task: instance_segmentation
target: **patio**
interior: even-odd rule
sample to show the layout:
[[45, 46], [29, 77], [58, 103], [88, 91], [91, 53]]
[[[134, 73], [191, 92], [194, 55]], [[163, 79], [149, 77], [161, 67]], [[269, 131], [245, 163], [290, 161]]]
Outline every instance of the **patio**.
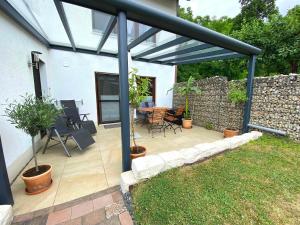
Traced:
[[[121, 130], [119, 127], [115, 128], [104, 128], [104, 126], [99, 126], [97, 135], [94, 136], [96, 143], [82, 152], [75, 149], [71, 151], [72, 157], [67, 157], [64, 153], [62, 146], [60, 145], [47, 149], [45, 154], [38, 153], [38, 160], [40, 164], [45, 163], [53, 165], [53, 183], [50, 189], [38, 195], [29, 196], [24, 193], [24, 184], [19, 174], [19, 176], [12, 185], [12, 190], [15, 202], [14, 207], [14, 214], [18, 215], [64, 203], [114, 186], [119, 185], [120, 174], [122, 170]], [[166, 137], [161, 133], [155, 133], [153, 138], [148, 133], [147, 129], [138, 125], [137, 128], [138, 137], [137, 142], [147, 148], [147, 154], [153, 154], [190, 147], [200, 143], [212, 142], [223, 138], [223, 134], [218, 132], [195, 126], [191, 129], [182, 129], [182, 134], [179, 130], [175, 135], [172, 130], [166, 130]], [[33, 166], [33, 160], [26, 166], [25, 170]], [[73, 145], [71, 140], [68, 145], [71, 149]]]

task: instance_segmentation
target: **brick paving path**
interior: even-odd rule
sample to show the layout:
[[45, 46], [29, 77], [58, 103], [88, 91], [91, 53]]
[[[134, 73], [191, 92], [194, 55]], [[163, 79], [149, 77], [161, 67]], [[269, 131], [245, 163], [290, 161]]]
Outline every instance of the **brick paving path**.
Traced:
[[26, 214], [15, 216], [12, 225], [133, 225], [131, 217], [124, 204], [122, 195], [118, 186], [99, 192], [65, 203]]

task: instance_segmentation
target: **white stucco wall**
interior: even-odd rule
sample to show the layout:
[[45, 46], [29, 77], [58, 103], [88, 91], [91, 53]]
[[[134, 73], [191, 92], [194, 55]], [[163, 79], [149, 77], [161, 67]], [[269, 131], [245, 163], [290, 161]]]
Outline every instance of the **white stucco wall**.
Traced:
[[[48, 87], [50, 91], [50, 95], [57, 100], [68, 99], [83, 100], [83, 105], [78, 104], [80, 112], [86, 112], [90, 113], [89, 119], [94, 120], [97, 124], [96, 86], [95, 88], [95, 72], [112, 73], [118, 73], [118, 60], [114, 58], [70, 52], [58, 50], [50, 50], [49, 53], [47, 70], [48, 68]], [[165, 106], [172, 107], [172, 94], [170, 91], [167, 96], [167, 91], [172, 87], [175, 81], [175, 66], [170, 66], [133, 61], [133, 67], [137, 68], [139, 72], [139, 75], [145, 76], [156, 77], [156, 102], [157, 106]]]
[[177, 0], [135, 0], [146, 5], [154, 8], [165, 12], [174, 15], [176, 15], [177, 11]]
[[39, 42], [26, 32], [9, 18], [0, 10], [0, 28], [1, 32], [0, 39], [0, 86], [1, 84], [0, 93], [0, 133], [6, 162], [10, 179], [14, 178], [17, 174], [27, 163], [32, 156], [31, 149], [31, 138], [22, 131], [16, 128], [8, 122], [6, 117], [3, 116], [7, 98], [11, 102], [12, 100], [19, 99], [21, 95], [28, 93], [30, 94], [34, 94], [34, 85], [32, 68], [28, 66], [28, 62], [31, 56], [31, 51], [36, 50], [42, 52], [41, 59], [47, 61], [48, 50]]

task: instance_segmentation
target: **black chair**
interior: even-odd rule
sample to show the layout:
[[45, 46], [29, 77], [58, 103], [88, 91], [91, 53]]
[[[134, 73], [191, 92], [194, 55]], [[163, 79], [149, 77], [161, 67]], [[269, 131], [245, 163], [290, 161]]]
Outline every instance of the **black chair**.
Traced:
[[182, 120], [184, 111], [184, 107], [180, 106], [175, 110], [168, 110], [165, 115], [164, 120], [167, 124], [166, 128], [170, 128], [173, 129], [173, 130], [176, 135], [176, 129], [180, 129], [181, 133], [182, 131], [181, 127], [182, 125]]
[[63, 116], [58, 116], [53, 126], [48, 129], [48, 137], [45, 145], [43, 150], [43, 154], [45, 153], [48, 146], [50, 139], [58, 143], [49, 146], [49, 148], [54, 146], [60, 144], [62, 145], [67, 156], [71, 157], [71, 155], [68, 148], [67, 148], [66, 144], [69, 139], [73, 139], [74, 143], [75, 143], [77, 148], [82, 151], [83, 150], [94, 143], [96, 143], [95, 142], [88, 130], [84, 128], [79, 128], [81, 129], [76, 130], [72, 127], [67, 126], [67, 119]]
[[[75, 100], [61, 100], [60, 102], [62, 107], [65, 108], [73, 108], [77, 109], [78, 112], [78, 110], [78, 108], [77, 108]], [[86, 117], [90, 114], [88, 113], [80, 113], [82, 114], [77, 113], [79, 114], [79, 119], [80, 117], [81, 116], [83, 116], [82, 119], [79, 120], [83, 120], [82, 121], [85, 119], [88, 120], [88, 117]]]
[[[78, 108], [76, 106], [75, 100], [61, 100], [61, 105], [63, 108], [65, 114], [68, 119], [68, 122], [72, 125], [77, 127], [78, 128], [84, 128], [88, 130], [91, 134], [93, 134], [97, 133], [97, 131], [94, 123], [92, 120], [88, 120], [87, 114], [89, 113], [79, 114]], [[83, 116], [82, 118], [79, 116]]]

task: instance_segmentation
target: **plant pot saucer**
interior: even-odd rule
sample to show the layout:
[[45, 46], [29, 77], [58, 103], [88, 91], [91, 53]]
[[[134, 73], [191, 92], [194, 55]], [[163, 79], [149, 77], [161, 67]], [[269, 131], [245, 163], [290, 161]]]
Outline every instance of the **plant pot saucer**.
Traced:
[[43, 192], [49, 189], [51, 186], [53, 182], [52, 178], [51, 181], [49, 185], [43, 188], [38, 190], [35, 192], [28, 192], [27, 188], [25, 188], [25, 191], [27, 195], [35, 195]]

